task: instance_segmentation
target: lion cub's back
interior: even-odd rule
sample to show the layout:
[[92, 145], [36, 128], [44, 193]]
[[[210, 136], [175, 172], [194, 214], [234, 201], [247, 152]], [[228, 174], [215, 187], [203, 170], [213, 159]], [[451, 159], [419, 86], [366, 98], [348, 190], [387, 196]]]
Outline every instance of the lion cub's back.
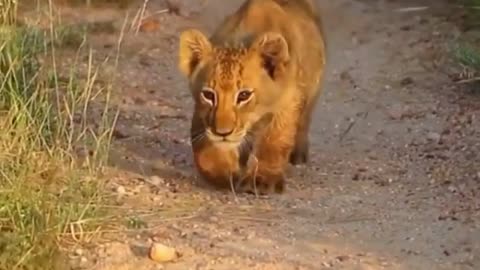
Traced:
[[272, 31], [282, 33], [293, 50], [302, 51], [302, 46], [307, 40], [311, 41], [315, 39], [323, 45], [322, 24], [315, 5], [311, 0], [247, 0], [236, 12], [225, 18], [211, 37], [211, 42], [217, 45], [222, 45], [226, 43], [247, 45], [251, 41], [259, 34]]

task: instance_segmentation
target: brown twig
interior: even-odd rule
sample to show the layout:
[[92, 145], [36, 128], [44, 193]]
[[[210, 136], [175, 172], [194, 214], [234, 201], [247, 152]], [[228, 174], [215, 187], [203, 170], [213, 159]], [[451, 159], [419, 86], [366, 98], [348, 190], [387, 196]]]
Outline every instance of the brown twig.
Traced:
[[413, 7], [399, 8], [394, 11], [399, 12], [409, 12], [422, 11], [430, 8], [427, 6], [419, 6], [417, 7]]
[[356, 123], [356, 120], [353, 121], [352, 120], [344, 132], [339, 136], [339, 140], [340, 142], [343, 141], [344, 138], [350, 131]]
[[462, 84], [467, 83], [476, 82], [480, 81], [480, 75], [479, 77], [475, 77], [467, 79], [464, 79], [456, 81], [457, 84]]
[[170, 12], [170, 9], [164, 9], [156, 11], [151, 14], [147, 15], [146, 16], [142, 18], [142, 21], [154, 16], [157, 15]]

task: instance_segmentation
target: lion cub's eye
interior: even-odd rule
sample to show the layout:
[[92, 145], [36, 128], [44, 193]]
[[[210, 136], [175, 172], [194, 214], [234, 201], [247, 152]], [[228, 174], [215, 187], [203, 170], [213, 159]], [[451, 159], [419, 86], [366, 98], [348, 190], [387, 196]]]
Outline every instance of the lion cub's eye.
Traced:
[[207, 89], [205, 89], [201, 91], [201, 94], [204, 99], [213, 106], [215, 103], [215, 92], [212, 92], [214, 91]]
[[239, 104], [248, 100], [249, 100], [252, 95], [252, 91], [250, 90], [243, 90], [239, 92], [237, 96], [237, 104]]

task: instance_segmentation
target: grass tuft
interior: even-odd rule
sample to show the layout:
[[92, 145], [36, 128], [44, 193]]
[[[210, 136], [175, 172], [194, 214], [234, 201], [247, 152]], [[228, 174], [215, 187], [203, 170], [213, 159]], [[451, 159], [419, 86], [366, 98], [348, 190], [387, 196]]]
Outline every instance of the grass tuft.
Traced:
[[462, 35], [456, 40], [452, 50], [454, 59], [460, 66], [461, 70], [457, 76], [458, 82], [467, 83], [473, 83], [474, 87], [480, 82], [480, 48], [479, 44], [480, 30], [480, 0], [462, 0], [463, 5], [466, 16], [465, 15], [463, 23], [466, 27]]
[[[89, 122], [89, 117], [92, 112], [93, 101], [100, 96], [108, 96], [108, 87], [98, 87], [95, 82], [99, 72], [93, 66], [90, 52], [86, 76], [80, 77], [75, 64], [69, 71], [67, 77], [62, 77], [57, 69], [55, 47], [58, 43], [53, 27], [46, 31], [31, 27], [16, 25], [17, 0], [3, 0], [0, 9], [0, 269], [66, 269], [62, 249], [63, 243], [84, 241], [82, 232], [97, 228], [105, 210], [99, 207], [104, 199], [101, 177], [102, 169], [106, 161], [114, 118], [109, 117], [108, 98], [103, 101], [97, 117]], [[82, 157], [77, 154], [83, 149], [87, 154]]]
[[480, 48], [472, 45], [470, 44], [464, 44], [457, 46], [457, 47], [454, 51], [455, 56], [456, 58], [461, 64], [471, 68], [475, 70], [480, 71]]

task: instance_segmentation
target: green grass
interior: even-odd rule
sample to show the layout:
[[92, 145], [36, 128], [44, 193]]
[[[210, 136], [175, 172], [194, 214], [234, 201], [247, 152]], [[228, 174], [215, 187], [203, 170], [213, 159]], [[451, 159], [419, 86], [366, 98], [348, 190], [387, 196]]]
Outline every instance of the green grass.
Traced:
[[477, 84], [480, 82], [480, 0], [461, 0], [466, 15], [463, 22], [465, 32], [456, 40], [452, 49], [454, 59], [461, 67], [461, 71], [458, 77], [459, 77], [460, 81]]
[[[101, 207], [105, 197], [101, 175], [107, 156], [113, 121], [108, 105], [108, 88], [97, 88], [95, 82], [97, 72], [89, 60], [87, 76], [80, 77], [75, 64], [64, 76], [56, 69], [60, 60], [56, 59], [57, 29], [45, 31], [29, 27], [16, 26], [16, 1], [4, 0], [0, 8], [0, 269], [66, 269], [62, 249], [73, 243], [80, 243], [86, 240], [84, 232], [99, 228], [106, 213]], [[95, 124], [87, 122], [92, 100], [97, 96], [104, 96], [103, 104]], [[88, 149], [83, 157], [77, 155], [80, 149]]]
[[457, 47], [454, 51], [456, 59], [463, 65], [477, 71], [480, 71], [480, 47], [471, 44], [465, 43], [458, 46]]

